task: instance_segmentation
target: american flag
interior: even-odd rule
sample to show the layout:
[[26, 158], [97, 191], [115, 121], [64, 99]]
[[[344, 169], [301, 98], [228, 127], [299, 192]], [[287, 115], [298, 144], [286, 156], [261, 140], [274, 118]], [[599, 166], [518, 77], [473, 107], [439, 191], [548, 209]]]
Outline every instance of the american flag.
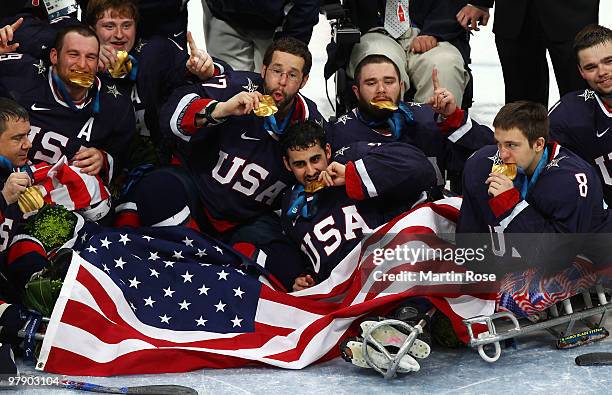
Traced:
[[[86, 241], [79, 256], [74, 256], [46, 333], [36, 368], [50, 372], [74, 375], [109, 375], [187, 371], [202, 368], [220, 368], [262, 363], [295, 370], [338, 355], [338, 345], [344, 337], [355, 334], [359, 317], [386, 312], [408, 297], [422, 294], [420, 286], [395, 293], [367, 281], [372, 255], [369, 246], [392, 234], [429, 231], [435, 233], [453, 233], [460, 203], [460, 198], [450, 198], [421, 206], [395, 219], [378, 230], [340, 262], [329, 279], [309, 289], [291, 294], [277, 291], [242, 269], [245, 259], [228, 248], [187, 228], [112, 229], [81, 238]], [[461, 339], [467, 342], [467, 335], [460, 319], [494, 312], [495, 295], [489, 298], [456, 294], [429, 298], [450, 319]], [[386, 245], [393, 247], [396, 237], [391, 237]]]

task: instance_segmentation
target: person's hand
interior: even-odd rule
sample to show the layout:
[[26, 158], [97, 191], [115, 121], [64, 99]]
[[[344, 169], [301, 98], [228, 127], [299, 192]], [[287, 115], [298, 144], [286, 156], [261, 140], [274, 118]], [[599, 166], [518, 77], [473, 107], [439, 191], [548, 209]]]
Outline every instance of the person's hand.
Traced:
[[424, 53], [437, 46], [438, 42], [436, 38], [432, 36], [425, 35], [415, 37], [411, 43], [410, 47], [410, 51], [414, 53]]
[[486, 26], [488, 22], [490, 16], [488, 8], [482, 8], [468, 4], [465, 6], [457, 13], [456, 18], [460, 25], [465, 29], [471, 31], [480, 31], [479, 26]]
[[254, 109], [259, 107], [259, 103], [263, 95], [257, 91], [253, 92], [248, 92], [244, 91], [237, 94], [225, 102], [219, 102], [219, 103], [211, 114], [213, 118], [218, 119], [224, 118], [233, 115], [245, 115], [250, 113]]
[[104, 156], [102, 152], [96, 148], [91, 147], [89, 148], [83, 148], [77, 152], [73, 159], [73, 165], [81, 169], [81, 172], [93, 176], [98, 175], [101, 170], [103, 166], [104, 160]]
[[27, 187], [31, 185], [31, 179], [27, 172], [15, 172], [11, 173], [5, 182], [2, 190], [2, 194], [7, 204], [16, 203], [21, 193], [24, 192]]
[[19, 43], [14, 43], [10, 44], [13, 40], [14, 36], [14, 32], [20, 27], [23, 21], [22, 17], [16, 21], [12, 24], [0, 28], [0, 54], [8, 53], [13, 52], [19, 47]]
[[346, 184], [345, 176], [345, 172], [346, 166], [337, 162], [331, 162], [326, 169], [320, 173], [319, 177], [319, 181], [322, 181], [327, 187], [338, 186], [342, 186]]
[[311, 287], [315, 285], [315, 281], [310, 275], [307, 275], [298, 277], [294, 280], [293, 288], [293, 291], [298, 291]]
[[488, 186], [488, 195], [495, 197], [515, 187], [511, 179], [504, 174], [498, 173], [490, 173], [489, 176], [485, 182]]
[[190, 51], [190, 56], [186, 64], [187, 70], [196, 76], [201, 80], [204, 81], [213, 76], [214, 72], [214, 66], [213, 61], [209, 54], [197, 47], [193, 38], [191, 32], [187, 32], [187, 40]]
[[456, 100], [452, 92], [451, 92], [445, 88], [441, 87], [438, 77], [437, 70], [435, 67], [432, 71], [432, 80], [434, 89], [433, 96], [426, 103], [431, 104], [434, 111], [435, 112], [442, 115], [442, 116], [447, 117], [453, 114], [457, 108]]
[[99, 71], [103, 71], [107, 70], [112, 69], [117, 61], [117, 52], [113, 46], [105, 44], [100, 46], [98, 65]]

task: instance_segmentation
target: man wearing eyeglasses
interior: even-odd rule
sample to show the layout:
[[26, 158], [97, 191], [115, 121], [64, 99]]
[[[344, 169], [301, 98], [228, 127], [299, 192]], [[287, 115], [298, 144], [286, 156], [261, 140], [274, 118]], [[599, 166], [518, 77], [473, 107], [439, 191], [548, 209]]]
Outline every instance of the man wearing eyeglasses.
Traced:
[[[306, 84], [312, 61], [311, 55], [304, 43], [294, 38], [286, 37], [276, 41], [266, 51], [261, 72], [233, 71], [214, 77], [203, 83], [183, 87], [176, 90], [161, 111], [161, 128], [164, 133], [171, 135], [180, 143], [176, 158], [179, 166], [157, 170], [145, 176], [129, 193], [124, 203], [118, 207], [118, 223], [148, 226], [163, 225], [197, 224], [201, 230], [232, 244], [249, 241], [247, 255], [255, 255], [252, 245], [259, 247], [284, 240], [279, 230], [280, 224], [276, 216], [266, 215], [279, 206], [281, 190], [292, 183], [293, 176], [283, 165], [279, 139], [289, 125], [309, 119], [322, 124], [323, 119], [313, 102], [299, 94], [299, 90]], [[278, 109], [277, 113], [255, 114], [264, 108], [264, 100], [271, 100]], [[287, 252], [273, 254], [288, 262]], [[293, 273], [286, 278], [289, 286], [298, 273]]]

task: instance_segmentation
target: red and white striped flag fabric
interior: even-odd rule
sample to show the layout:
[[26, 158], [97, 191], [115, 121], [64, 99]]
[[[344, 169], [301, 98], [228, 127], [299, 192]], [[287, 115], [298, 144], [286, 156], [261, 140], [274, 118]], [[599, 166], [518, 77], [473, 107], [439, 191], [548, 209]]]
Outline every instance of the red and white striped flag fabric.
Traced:
[[221, 368], [242, 366], [248, 364], [266, 364], [289, 369], [298, 369], [339, 355], [338, 344], [347, 336], [355, 335], [360, 317], [386, 313], [410, 296], [427, 295], [436, 306], [450, 318], [461, 339], [467, 342], [467, 335], [460, 320], [477, 315], [493, 313], [496, 295], [478, 297], [458, 294], [452, 284], [441, 284], [438, 294], [422, 284], [394, 292], [391, 284], [382, 284], [372, 280], [372, 248], [374, 244], [393, 248], [399, 240], [397, 234], [453, 233], [461, 199], [450, 198], [420, 206], [386, 224], [353, 250], [336, 268], [329, 279], [309, 289], [290, 294], [277, 291], [247, 275], [230, 258], [233, 252], [215, 241], [184, 227], [129, 229], [111, 229], [82, 239], [89, 239], [79, 255], [74, 256], [46, 333], [37, 368], [50, 372], [74, 375], [113, 375], [188, 371], [203, 368]]
[[41, 163], [31, 166], [34, 177], [34, 184], [38, 185], [41, 190], [45, 202], [59, 204], [72, 211], [84, 209], [109, 200], [111, 194], [100, 177], [101, 176], [93, 176], [82, 173], [78, 167], [70, 165], [65, 157], [62, 157], [54, 164]]

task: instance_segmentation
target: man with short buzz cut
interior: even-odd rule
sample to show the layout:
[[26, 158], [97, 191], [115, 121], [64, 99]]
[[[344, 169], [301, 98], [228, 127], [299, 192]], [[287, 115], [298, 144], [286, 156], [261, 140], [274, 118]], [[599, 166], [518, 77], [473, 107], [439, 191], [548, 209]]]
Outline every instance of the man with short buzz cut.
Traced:
[[[438, 185], [442, 188], [445, 183], [445, 178], [451, 180], [451, 189], [460, 192], [460, 183], [458, 179], [466, 159], [476, 150], [485, 145], [493, 143], [492, 135], [490, 129], [480, 125], [471, 119], [466, 112], [458, 108], [454, 95], [439, 83], [436, 69], [432, 74], [433, 91], [428, 103], [403, 102], [403, 84], [398, 65], [386, 55], [369, 55], [352, 59], [355, 64], [355, 84], [352, 88], [358, 102], [357, 107], [339, 117], [335, 123], [331, 124], [328, 133], [330, 144], [335, 151], [356, 141], [381, 142], [399, 141], [414, 145], [423, 151], [434, 165], [438, 178]], [[354, 50], [352, 57], [359, 51]]]
[[3, 254], [9, 244], [14, 228], [14, 224], [19, 221], [22, 215], [16, 203], [20, 195], [32, 182], [30, 175], [25, 171], [20, 171], [26, 164], [28, 160], [28, 152], [32, 146], [27, 136], [30, 130], [29, 115], [25, 109], [10, 99], [0, 98], [0, 183], [2, 184], [0, 196], [0, 256], [0, 267], [4, 266]]
[[104, 85], [97, 77], [99, 43], [95, 33], [85, 26], [73, 26], [60, 31], [50, 55], [51, 66], [47, 67], [42, 60], [37, 60], [26, 54], [4, 53], [0, 55], [0, 95], [11, 97], [29, 111], [31, 127], [30, 138], [32, 145], [29, 156], [33, 163], [43, 162], [54, 164], [63, 156], [84, 173], [91, 175], [100, 175], [106, 182], [110, 182], [116, 168], [127, 153], [126, 148], [134, 133], [135, 127], [134, 112], [128, 97], [115, 95], [108, 85]]
[[551, 138], [573, 151], [596, 168], [603, 187], [605, 201], [609, 207], [612, 203], [612, 68], [612, 30], [603, 26], [595, 25], [589, 25], [579, 32], [574, 41], [574, 48], [578, 61], [578, 68], [582, 78], [589, 84], [589, 89], [569, 93], [565, 95], [550, 109]]
[[304, 259], [302, 269], [294, 279], [292, 289], [297, 291], [310, 287], [328, 278], [334, 269], [364, 236], [409, 208], [422, 197], [423, 192], [435, 185], [435, 170], [421, 150], [406, 143], [396, 142], [373, 144], [361, 142], [351, 144], [335, 154], [332, 161], [332, 151], [322, 127], [314, 122], [307, 121], [291, 127], [280, 139], [285, 167], [293, 173], [297, 183], [284, 193], [281, 218], [283, 230], [302, 250]]
[[559, 268], [570, 263], [579, 252], [597, 262], [603, 257], [605, 265], [609, 263], [610, 255], [599, 255], [603, 244], [587, 246], [586, 241], [593, 241], [594, 234], [600, 234], [596, 241], [609, 245], [610, 217], [602, 205], [602, 188], [594, 168], [568, 149], [548, 140], [549, 122], [545, 106], [531, 102], [516, 102], [505, 105], [496, 116], [493, 123], [497, 146], [486, 146], [476, 152], [467, 162], [464, 170], [463, 189], [464, 193], [457, 230], [462, 233], [478, 233], [490, 235], [489, 241], [495, 240], [496, 256], [519, 258], [528, 264], [549, 269]]

